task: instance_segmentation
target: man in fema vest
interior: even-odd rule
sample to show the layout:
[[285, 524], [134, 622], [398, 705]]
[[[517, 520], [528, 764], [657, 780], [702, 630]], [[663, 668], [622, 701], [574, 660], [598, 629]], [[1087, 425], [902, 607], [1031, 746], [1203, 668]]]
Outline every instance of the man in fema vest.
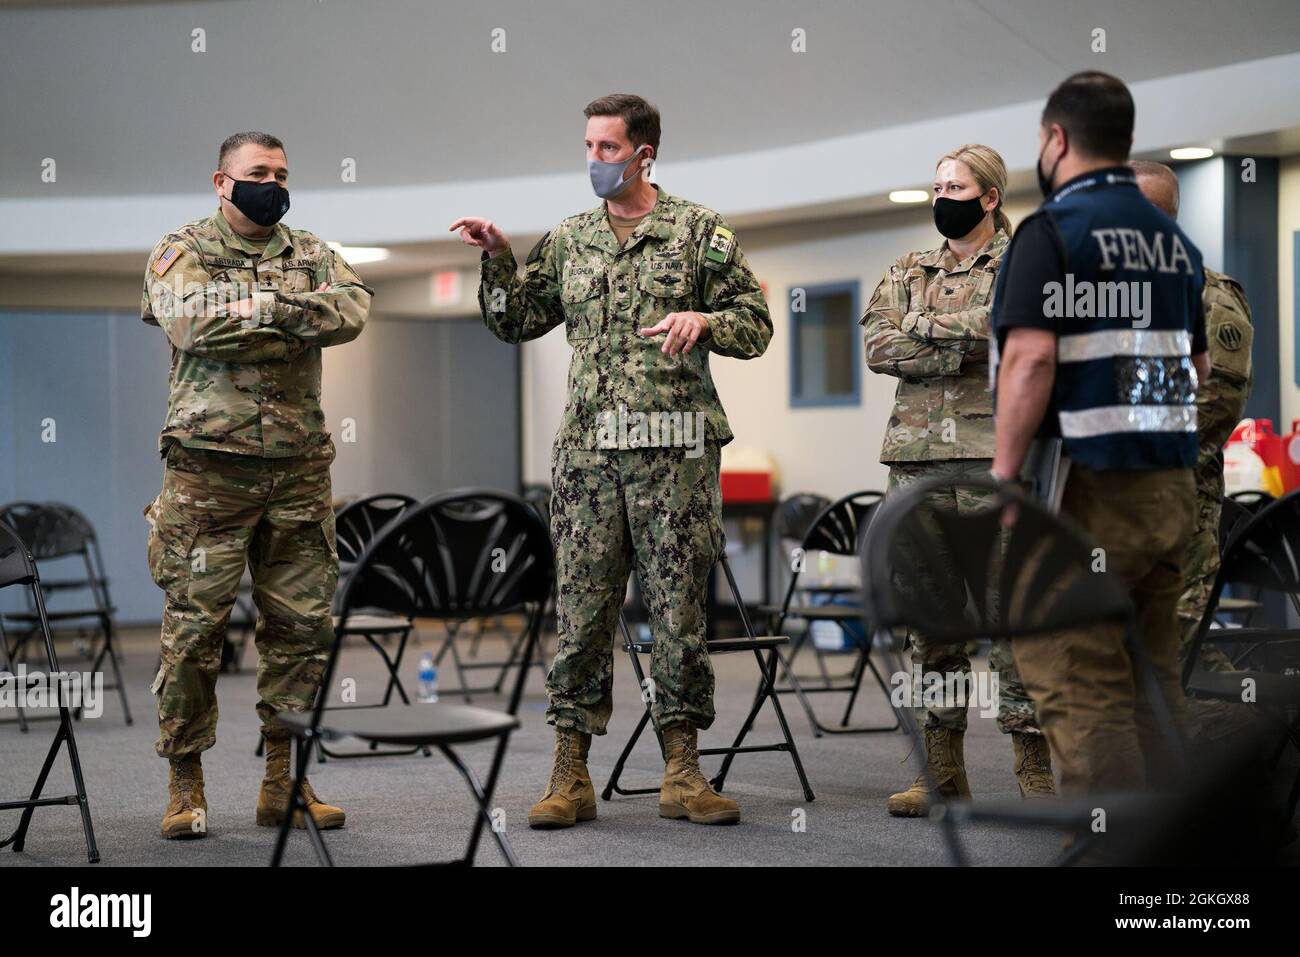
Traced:
[[[1045, 203], [1020, 226], [1004, 258], [991, 317], [995, 341], [996, 445], [993, 473], [1000, 481], [1017, 477], [1034, 437], [1060, 437], [1069, 463], [1061, 496], [1061, 513], [1087, 532], [1102, 550], [1106, 571], [1125, 585], [1136, 607], [1136, 635], [1180, 724], [1183, 704], [1177, 669], [1179, 630], [1176, 608], [1183, 586], [1183, 563], [1195, 520], [1194, 466], [1197, 459], [1196, 389], [1210, 374], [1202, 302], [1202, 254], [1172, 220], [1143, 197], [1128, 163], [1134, 120], [1134, 102], [1123, 82], [1102, 72], [1084, 72], [1069, 77], [1050, 95], [1042, 116], [1038, 176]], [[1175, 769], [1121, 628], [1092, 628], [1013, 643], [1014, 656], [1050, 744], [1064, 796], [1136, 790], [1169, 782]]]

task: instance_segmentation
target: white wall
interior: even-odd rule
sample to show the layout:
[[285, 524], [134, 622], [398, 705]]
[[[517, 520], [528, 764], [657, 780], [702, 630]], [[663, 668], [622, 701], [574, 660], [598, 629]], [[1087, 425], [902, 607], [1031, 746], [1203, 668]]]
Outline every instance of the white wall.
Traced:
[[1178, 224], [1201, 251], [1205, 266], [1222, 272], [1224, 260], [1224, 158], [1216, 156], [1209, 159], [1180, 166], [1178, 170], [1180, 197]]

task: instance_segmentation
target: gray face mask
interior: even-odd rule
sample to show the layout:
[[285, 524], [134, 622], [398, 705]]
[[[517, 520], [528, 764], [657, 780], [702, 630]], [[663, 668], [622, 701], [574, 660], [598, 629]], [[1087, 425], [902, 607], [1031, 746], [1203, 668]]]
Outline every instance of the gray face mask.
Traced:
[[623, 177], [627, 168], [642, 157], [639, 148], [624, 162], [606, 162], [590, 159], [587, 164], [590, 180], [595, 194], [602, 199], [613, 198], [633, 183], [640, 172], [624, 180]]

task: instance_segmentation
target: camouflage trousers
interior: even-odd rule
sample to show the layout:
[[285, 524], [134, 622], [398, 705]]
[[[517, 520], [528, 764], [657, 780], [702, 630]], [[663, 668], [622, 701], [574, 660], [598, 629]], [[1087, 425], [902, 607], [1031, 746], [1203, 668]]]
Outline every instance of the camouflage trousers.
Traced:
[[171, 758], [204, 751], [214, 745], [218, 711], [215, 687], [228, 622], [245, 566], [250, 567], [258, 616], [255, 639], [259, 657], [257, 683], [260, 700], [256, 709], [267, 737], [285, 736], [270, 725], [276, 711], [306, 711], [313, 705], [333, 636], [330, 606], [337, 585], [338, 567], [329, 472], [333, 448], [295, 458], [263, 458], [174, 446], [169, 447], [162, 493], [144, 510], [150, 524], [148, 555], [152, 578], [166, 592], [161, 637], [161, 667], [150, 690], [157, 696], [160, 736], [155, 746], [159, 756]]
[[[998, 678], [998, 701], [997, 724], [1003, 733], [1019, 732], [1039, 733], [1034, 703], [1022, 684], [1008, 641], [993, 640], [989, 658], [990, 671]], [[904, 488], [921, 480], [943, 476], [957, 478], [963, 476], [986, 477], [991, 467], [991, 459], [891, 463], [888, 484], [889, 491]], [[914, 671], [966, 676], [970, 674], [969, 646], [950, 644], [932, 644], [922, 635], [909, 631], [908, 638]], [[985, 509], [988, 496], [973, 489], [937, 494], [933, 498], [935, 507], [967, 512]], [[924, 723], [926, 727], [945, 727], [964, 731], [967, 726], [967, 707], [962, 707], [925, 708]], [[951, 593], [944, 583], [956, 577], [941, 568], [931, 568], [929, 580], [919, 584], [940, 601]], [[959, 616], [962, 609], [954, 607], [953, 616]], [[933, 540], [942, 540], [937, 530]]]
[[552, 531], [556, 546], [558, 650], [547, 679], [549, 723], [593, 734], [604, 734], [611, 713], [614, 635], [633, 563], [647, 604], [653, 641], [650, 686], [643, 690], [658, 728], [684, 722], [704, 730], [714, 722], [714, 675], [706, 643], [706, 598], [708, 577], [724, 546], [719, 478], [720, 448], [712, 441], [693, 459], [681, 448], [594, 451], [556, 448], [553, 457]]

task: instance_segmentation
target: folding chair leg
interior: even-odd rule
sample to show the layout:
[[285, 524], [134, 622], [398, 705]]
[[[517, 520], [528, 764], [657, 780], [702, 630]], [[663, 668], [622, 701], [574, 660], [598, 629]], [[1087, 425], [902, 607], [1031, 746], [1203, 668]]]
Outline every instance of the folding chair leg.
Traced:
[[21, 852], [24, 848], [26, 836], [35, 807], [35, 802], [39, 801], [45, 784], [64, 739], [65, 728], [61, 725], [52, 742], [32, 790], [23, 809], [18, 827], [8, 838], [0, 842], [0, 848], [12, 844], [15, 852]]
[[407, 629], [400, 633], [398, 648], [391, 662], [381, 645], [373, 643], [372, 636], [366, 636], [381, 655], [388, 669], [390, 676], [383, 700], [384, 707], [389, 704], [393, 690], [396, 689], [404, 704], [409, 705], [410, 701], [401, 682], [399, 674], [400, 667], [409, 638], [412, 629]]
[[825, 687], [832, 687], [833, 681], [825, 663], [825, 652], [819, 648], [813, 643], [814, 656]]
[[310, 751], [309, 744], [301, 737], [295, 736], [295, 771], [285, 814], [281, 823], [271, 863], [271, 867], [280, 867], [293, 819], [294, 812], [298, 810], [302, 811], [305, 826], [319, 860], [325, 867], [334, 865], [319, 831], [302, 795], [302, 784]]
[[813, 792], [813, 786], [809, 782], [809, 778], [803, 769], [803, 763], [798, 745], [794, 744], [794, 736], [790, 734], [790, 727], [785, 717], [785, 711], [781, 707], [781, 699], [774, 693], [767, 693], [772, 701], [772, 709], [776, 714], [776, 723], [781, 725], [781, 735], [785, 740], [785, 746], [790, 754], [790, 761], [794, 761], [794, 772], [800, 779], [800, 786], [803, 790], [803, 801], [815, 801], [817, 796]]
[[[620, 755], [605, 787], [602, 792], [602, 799], [608, 801], [614, 792], [627, 796], [658, 793], [659, 788], [624, 789], [618, 783], [627, 760], [647, 725], [652, 723], [651, 702], [644, 702], [645, 707], [637, 725]], [[629, 643], [626, 648], [640, 689], [645, 687], [645, 674], [636, 651]], [[662, 735], [656, 726], [655, 733], [658, 740], [661, 756], [663, 752]]]
[[854, 670], [852, 687], [846, 707], [840, 722], [841, 728], [847, 728], [852, 711], [858, 697], [867, 662], [869, 662], [869, 653], [859, 652], [859, 659]]
[[63, 723], [71, 765], [77, 802], [82, 819], [83, 833], [87, 848], [88, 862], [92, 864], [100, 862], [100, 857], [94, 835], [87, 794], [80, 759], [71, 724], [70, 716], [65, 711]]
[[114, 678], [125, 715], [125, 723], [129, 726], [133, 724], [133, 718], [131, 714], [125, 686], [116, 649], [116, 645], [111, 624], [106, 624], [104, 649], [106, 650], [113, 670]]
[[816, 800], [812, 790], [778, 696], [775, 690], [775, 682], [778, 663], [783, 663], [777, 649], [773, 648], [765, 662], [759, 652], [755, 650], [755, 656], [759, 661], [762, 677], [750, 711], [730, 749], [726, 749], [723, 761], [718, 773], [710, 782], [717, 791], [721, 792], [734, 757], [750, 732], [764, 701], [770, 700], [783, 736], [783, 743], [774, 750], [785, 750], [790, 754], [806, 801]]
[[[512, 646], [492, 688], [492, 694], [499, 694], [510, 669], [518, 656], [521, 648], [526, 643], [527, 633], [526, 631], [517, 636]], [[535, 654], [532, 660], [520, 663], [520, 667], [527, 668], [537, 661]]]
[[[12, 674], [16, 674], [16, 667], [13, 654], [9, 648], [7, 634], [0, 628], [0, 651], [4, 656], [4, 669]], [[27, 720], [21, 703], [23, 695], [16, 698], [16, 721], [22, 733], [27, 733], [29, 729]]]
[[618, 783], [627, 760], [651, 718], [650, 712], [648, 708], [643, 712], [633, 733], [626, 743], [602, 792], [602, 799], [606, 801], [611, 800], [612, 794], [616, 792], [622, 794], [649, 793], [649, 791], [625, 791], [619, 787]]
[[794, 673], [792, 666], [794, 655], [787, 659], [780, 655], [778, 650], [777, 654], [791, 692], [796, 696], [806, 716], [814, 737], [819, 738], [823, 737], [824, 733], [820, 724], [816, 717], [809, 700], [800, 682]]
[[[396, 654], [390, 659], [386, 648], [371, 634], [358, 632], [379, 655], [389, 674], [381, 706], [386, 706], [391, 702], [392, 693], [395, 689], [405, 705], [410, 705], [410, 700], [400, 680], [400, 666], [412, 629], [401, 632]], [[313, 740], [318, 764], [326, 764], [327, 758], [346, 759], [373, 757], [404, 756], [421, 753], [426, 757], [432, 756], [427, 744], [404, 748], [389, 748], [381, 751], [377, 742], [371, 742], [366, 751], [339, 752], [330, 750], [318, 736]]]
[[467, 766], [451, 748], [445, 745], [439, 745], [440, 750], [460, 773], [465, 780], [476, 802], [477, 811], [467, 850], [462, 862], [469, 866], [473, 865], [482, 831], [485, 823], [492, 834], [508, 865], [512, 867], [519, 866], [519, 862], [505, 833], [493, 827], [490, 804], [509, 737], [508, 731], [499, 740], [486, 786], [481, 785], [473, 769]]

